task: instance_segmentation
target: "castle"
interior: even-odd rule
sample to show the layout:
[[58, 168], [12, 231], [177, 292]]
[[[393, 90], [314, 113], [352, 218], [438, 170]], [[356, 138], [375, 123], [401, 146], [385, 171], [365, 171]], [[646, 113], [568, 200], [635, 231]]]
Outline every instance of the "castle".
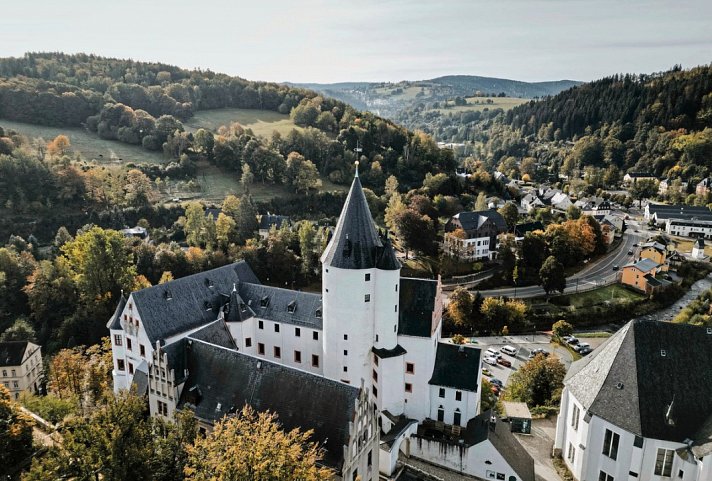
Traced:
[[505, 426], [488, 413], [480, 413], [481, 355], [479, 348], [456, 345], [441, 339], [442, 298], [440, 281], [400, 277], [401, 265], [387, 236], [376, 230], [357, 172], [329, 245], [321, 256], [323, 289], [321, 295], [262, 285], [246, 262], [240, 262], [137, 291], [122, 299], [108, 325], [112, 339], [114, 390], [126, 389], [133, 385], [148, 396], [151, 415], [172, 418], [176, 409], [192, 408], [202, 429], [250, 404], [256, 409], [276, 412], [285, 428], [300, 427], [314, 430], [313, 439], [325, 445], [324, 464], [334, 469], [337, 479], [365, 481], [394, 476], [400, 458], [412, 457], [483, 479], [533, 480], [533, 462]]

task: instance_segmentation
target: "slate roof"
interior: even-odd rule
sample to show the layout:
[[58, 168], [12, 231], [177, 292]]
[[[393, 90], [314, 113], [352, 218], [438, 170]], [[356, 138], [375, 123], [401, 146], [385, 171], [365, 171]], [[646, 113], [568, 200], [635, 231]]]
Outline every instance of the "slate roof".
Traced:
[[398, 344], [392, 349], [387, 349], [383, 348], [381, 349], [373, 347], [372, 350], [375, 355], [382, 359], [400, 356], [406, 353], [408, 351], [399, 344]]
[[489, 220], [496, 226], [498, 230], [505, 231], [507, 230], [507, 225], [505, 219], [495, 210], [492, 209], [488, 210], [480, 211], [460, 212], [452, 217], [459, 220], [463, 230], [467, 231], [479, 229], [483, 225]]
[[160, 349], [167, 357], [168, 368], [174, 370], [175, 384], [178, 385], [184, 382], [186, 378], [186, 374], [185, 370], [187, 366], [187, 353], [185, 347], [189, 341], [186, 337], [181, 339]]
[[[591, 413], [627, 431], [639, 436], [681, 443], [687, 438], [695, 440], [698, 432], [712, 414], [712, 335], [703, 327], [665, 322], [633, 320], [627, 324], [588, 356], [572, 364], [564, 382], [573, 396]], [[671, 412], [672, 424], [666, 421], [667, 411]]]
[[25, 353], [28, 348], [29, 341], [7, 341], [5, 342], [0, 342], [0, 366], [4, 367], [7, 366], [20, 366]]
[[109, 320], [107, 324], [107, 328], [111, 330], [122, 330], [121, 322], [121, 314], [125, 307], [127, 299], [122, 293], [116, 308], [112, 316]]
[[344, 451], [343, 446], [349, 443], [349, 423], [354, 419], [359, 389], [352, 386], [315, 375], [198, 341], [193, 341], [186, 345], [189, 374], [178, 405], [179, 409], [188, 406], [193, 408], [197, 417], [209, 422], [215, 422], [228, 414], [235, 413], [248, 404], [258, 411], [268, 411], [276, 413], [284, 429], [289, 430], [299, 427], [305, 430], [314, 429], [312, 440], [325, 444], [326, 451], [324, 459], [325, 464], [340, 471], [343, 461]]
[[241, 322], [255, 316], [254, 312], [244, 299], [238, 293], [236, 286], [233, 286], [233, 290], [231, 291], [229, 301], [225, 311], [225, 318], [227, 322]]
[[336, 268], [349, 269], [360, 269], [377, 268], [385, 270], [399, 270], [401, 266], [395, 255], [395, 251], [387, 238], [379, 235], [374, 224], [359, 177], [355, 176], [333, 235], [321, 258], [322, 263]]
[[437, 292], [437, 281], [425, 279], [407, 278], [401, 278], [399, 289], [399, 314], [398, 335], [404, 335], [422, 337], [431, 337], [432, 319]]
[[199, 340], [219, 346], [231, 349], [237, 349], [237, 347], [224, 320], [219, 319], [192, 333], [188, 337], [192, 339]]
[[143, 361], [140, 366], [136, 369], [132, 379], [132, 384], [136, 386], [136, 393], [140, 396], [144, 396], [148, 391], [149, 382], [148, 375], [148, 367], [145, 361]]
[[654, 241], [650, 242], [647, 242], [640, 245], [641, 248], [646, 248], [650, 247], [663, 253], [667, 252], [666, 251], [666, 247], [662, 244], [658, 242]]
[[435, 362], [432, 376], [428, 384], [447, 387], [474, 392], [479, 390], [478, 379], [481, 364], [480, 360], [481, 350], [471, 346], [450, 344], [441, 342], [437, 346]]
[[534, 464], [534, 459], [519, 442], [511, 431], [509, 424], [496, 417], [496, 422], [492, 425], [491, 420], [494, 413], [490, 410], [482, 413], [468, 421], [465, 433], [465, 441], [467, 445], [472, 446], [480, 443], [489, 440], [497, 451], [515, 472], [521, 481], [535, 481]]
[[260, 283], [247, 263], [242, 261], [235, 263], [154, 286], [134, 292], [132, 296], [147, 335], [153, 345], [158, 340], [163, 341], [169, 337], [214, 321], [217, 317], [220, 309], [229, 299], [229, 294], [235, 284]]
[[535, 231], [540, 230], [544, 232], [545, 228], [541, 221], [533, 221], [535, 222], [520, 223], [515, 226], [514, 233], [515, 237], [523, 237], [526, 233]]
[[266, 214], [260, 216], [259, 223], [259, 230], [270, 230], [273, 225], [278, 229], [282, 228], [282, 224], [286, 222], [288, 224], [291, 219], [287, 216], [272, 214]]
[[669, 219], [675, 219], [690, 220], [694, 219], [699, 220], [712, 220], [712, 211], [704, 206], [671, 205], [659, 204], [654, 204], [650, 203], [646, 208], [651, 216], [654, 215], [658, 221]]
[[658, 263], [648, 258], [642, 258], [634, 263], [629, 264], [624, 267], [633, 267], [645, 273], [649, 272], [659, 266]]
[[[320, 294], [303, 292], [256, 284], [242, 284], [238, 288], [240, 296], [258, 318], [277, 322], [309, 327], [322, 330], [322, 315], [317, 316], [317, 311], [322, 312], [322, 298]], [[289, 306], [293, 303], [294, 310], [290, 312]], [[262, 306], [264, 298], [267, 305]]]

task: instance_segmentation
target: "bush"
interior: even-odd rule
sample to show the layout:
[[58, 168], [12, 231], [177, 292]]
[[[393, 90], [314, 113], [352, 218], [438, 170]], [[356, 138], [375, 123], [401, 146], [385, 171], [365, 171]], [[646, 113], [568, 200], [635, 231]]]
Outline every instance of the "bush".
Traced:
[[78, 413], [78, 409], [76, 400], [62, 399], [56, 397], [52, 395], [42, 396], [37, 396], [25, 391], [21, 396], [20, 403], [27, 409], [31, 411], [40, 417], [54, 424], [61, 423], [67, 416]]

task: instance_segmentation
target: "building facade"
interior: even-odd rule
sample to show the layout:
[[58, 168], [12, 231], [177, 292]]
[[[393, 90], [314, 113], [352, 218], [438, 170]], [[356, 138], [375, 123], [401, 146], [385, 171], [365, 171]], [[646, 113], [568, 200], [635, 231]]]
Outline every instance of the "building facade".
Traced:
[[490, 260], [495, 257], [497, 246], [497, 237], [501, 234], [507, 232], [507, 225], [502, 216], [496, 210], [487, 210], [485, 211], [462, 212], [453, 216], [445, 225], [444, 249], [447, 254], [467, 261], [482, 260]]
[[10, 392], [12, 399], [18, 399], [24, 390], [38, 395], [41, 389], [40, 383], [43, 376], [43, 368], [41, 350], [40, 346], [27, 341], [9, 341], [0, 343], [0, 373], [2, 377], [0, 381]]

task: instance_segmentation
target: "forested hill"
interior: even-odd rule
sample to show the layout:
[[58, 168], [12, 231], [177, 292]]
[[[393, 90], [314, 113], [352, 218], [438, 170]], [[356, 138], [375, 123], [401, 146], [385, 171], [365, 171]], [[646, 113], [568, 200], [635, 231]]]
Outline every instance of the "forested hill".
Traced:
[[[427, 173], [450, 172], [455, 169], [452, 153], [440, 150], [432, 139], [422, 134], [417, 134], [369, 112], [362, 112], [338, 100], [323, 97], [313, 91], [274, 83], [256, 82], [209, 71], [183, 69], [170, 65], [100, 57], [86, 54], [28, 53], [21, 58], [0, 58], [0, 119], [58, 127], [85, 126], [102, 138], [139, 145], [148, 150], [162, 150], [167, 157], [179, 160], [182, 154], [201, 156], [239, 175], [244, 172], [246, 164], [259, 181], [279, 184], [284, 182], [287, 156], [294, 151], [313, 162], [321, 175], [337, 183], [346, 183], [353, 173], [354, 150], [359, 144], [364, 183], [380, 191], [388, 175], [396, 175], [404, 185], [420, 184]], [[275, 134], [269, 139], [259, 138], [248, 130], [234, 129], [240, 135], [195, 135], [185, 131], [181, 122], [193, 116], [197, 110], [229, 108], [272, 111], [291, 116], [292, 121], [303, 129], [295, 129], [283, 136]]]
[[650, 75], [618, 75], [587, 83], [560, 93], [543, 101], [524, 104], [507, 112], [506, 122], [516, 128], [521, 128], [524, 135], [535, 134], [542, 126], [552, 124], [553, 130], [560, 130], [561, 137], [567, 139], [584, 134], [587, 129], [598, 129], [604, 124], [633, 124], [636, 128], [648, 124], [671, 130], [678, 129], [699, 130], [712, 125], [712, 65], [684, 71], [678, 68], [663, 73]]
[[527, 82], [505, 79], [466, 75], [450, 75], [427, 80], [392, 82], [346, 82], [330, 84], [311, 83], [294, 85], [313, 90], [348, 103], [362, 109], [367, 109], [394, 120], [399, 120], [401, 113], [421, 103], [440, 102], [457, 97], [488, 96], [502, 96], [528, 99], [554, 95], [564, 90], [580, 84], [581, 82], [566, 80], [543, 82]]

